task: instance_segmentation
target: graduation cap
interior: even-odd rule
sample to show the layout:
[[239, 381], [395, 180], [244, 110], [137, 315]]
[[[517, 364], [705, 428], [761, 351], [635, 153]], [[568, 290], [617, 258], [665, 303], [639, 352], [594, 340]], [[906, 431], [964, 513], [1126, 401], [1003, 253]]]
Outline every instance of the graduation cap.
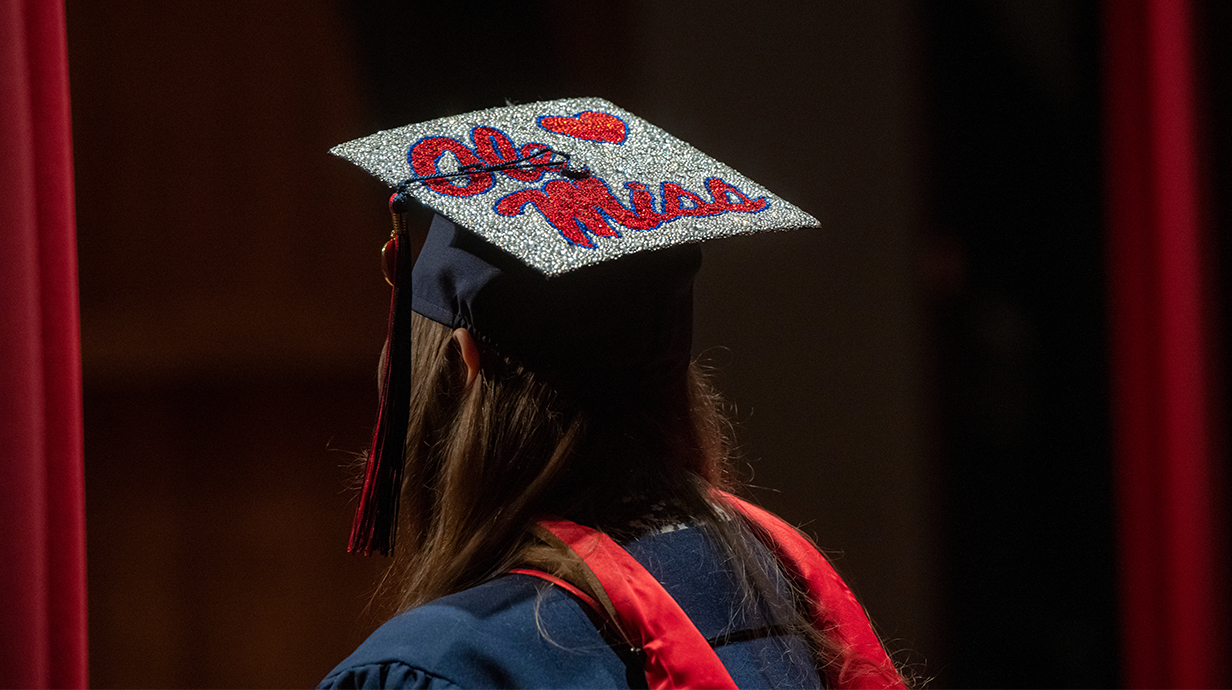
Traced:
[[[330, 152], [361, 166], [396, 189], [390, 200], [395, 232], [386, 247], [386, 275], [394, 287], [380, 408], [349, 551], [388, 553], [392, 547], [411, 389], [409, 310], [453, 328], [467, 328], [481, 342], [535, 370], [575, 397], [601, 407], [605, 400], [622, 399], [683, 378], [690, 354], [693, 277], [701, 262], [697, 243], [716, 238], [819, 225], [816, 219], [732, 169], [638, 117], [600, 98], [577, 98], [493, 108], [384, 131], [334, 147]], [[437, 213], [413, 270], [406, 235], [406, 211], [413, 198]]]

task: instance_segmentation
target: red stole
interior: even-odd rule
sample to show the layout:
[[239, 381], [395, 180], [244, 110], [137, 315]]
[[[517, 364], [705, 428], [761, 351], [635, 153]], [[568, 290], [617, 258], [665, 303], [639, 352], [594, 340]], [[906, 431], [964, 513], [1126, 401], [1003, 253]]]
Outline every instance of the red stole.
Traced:
[[[631, 555], [603, 533], [565, 520], [551, 518], [538, 523], [574, 551], [594, 574], [614, 608], [613, 624], [627, 642], [643, 651], [648, 685], [652, 689], [703, 688], [737, 688], [734, 682], [708, 643], [671, 596]], [[865, 611], [833, 568], [807, 539], [777, 516], [723, 492], [720, 498], [743, 514], [756, 527], [757, 535], [774, 554], [786, 572], [806, 588], [814, 625], [850, 651], [850, 661], [839, 668], [823, 668], [829, 688], [905, 688], [904, 683], [876, 637]], [[520, 569], [515, 572], [541, 577], [562, 586], [568, 584], [535, 570]], [[610, 618], [608, 611], [584, 594], [582, 598], [605, 618]], [[576, 588], [568, 585], [568, 590], [581, 594]]]

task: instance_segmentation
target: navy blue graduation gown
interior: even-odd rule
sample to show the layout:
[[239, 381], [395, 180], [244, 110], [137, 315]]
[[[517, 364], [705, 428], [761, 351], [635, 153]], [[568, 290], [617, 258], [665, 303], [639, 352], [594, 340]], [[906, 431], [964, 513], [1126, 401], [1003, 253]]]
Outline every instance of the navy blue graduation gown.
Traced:
[[[533, 576], [512, 573], [406, 612], [388, 621], [322, 681], [320, 688], [435, 687], [490, 688], [607, 688], [646, 687], [639, 655], [601, 631], [592, 610], [565, 590]], [[685, 528], [641, 538], [625, 547], [677, 602], [712, 646], [738, 687], [822, 687], [810, 649], [802, 638], [779, 634], [760, 612], [742, 610], [737, 582], [701, 531]]]

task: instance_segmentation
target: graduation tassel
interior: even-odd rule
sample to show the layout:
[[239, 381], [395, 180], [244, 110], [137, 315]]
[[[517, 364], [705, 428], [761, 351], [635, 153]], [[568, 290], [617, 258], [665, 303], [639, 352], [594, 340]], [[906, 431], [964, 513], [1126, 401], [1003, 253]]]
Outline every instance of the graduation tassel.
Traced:
[[412, 254], [409, 235], [406, 231], [409, 199], [403, 185], [390, 198], [389, 204], [394, 226], [392, 234], [382, 251], [386, 279], [392, 286], [390, 313], [382, 376], [379, 411], [368, 456], [363, 485], [349, 540], [348, 552], [370, 555], [374, 550], [388, 556], [393, 550], [409, 414], [411, 387], [411, 282]]

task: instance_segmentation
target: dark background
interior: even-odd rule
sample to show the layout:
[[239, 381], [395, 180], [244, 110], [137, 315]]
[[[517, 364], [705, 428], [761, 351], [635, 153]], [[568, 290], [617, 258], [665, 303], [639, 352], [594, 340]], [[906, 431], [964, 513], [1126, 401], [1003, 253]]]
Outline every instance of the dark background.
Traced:
[[[763, 503], [814, 534], [866, 605], [899, 662], [934, 687], [1114, 686], [1118, 683], [1102, 251], [1098, 8], [1094, 2], [599, 2], [413, 3], [321, 0], [181, 3], [67, 1], [76, 159], [85, 398], [91, 681], [96, 687], [288, 687], [314, 684], [382, 620], [383, 608], [366, 606], [383, 563], [344, 555], [354, 452], [365, 446], [376, 403], [375, 369], [388, 298], [376, 255], [388, 232], [384, 185], [325, 153], [330, 146], [376, 130], [493, 105], [581, 95], [603, 96], [722, 160], [823, 220], [823, 229], [732, 240], [710, 246], [698, 289], [696, 350], [715, 363], [740, 425], [742, 456]], [[1207, 33], [1226, 36], [1227, 11], [1207, 7]], [[1206, 112], [1228, 112], [1222, 91]], [[1226, 74], [1226, 48], [1210, 70]]]

